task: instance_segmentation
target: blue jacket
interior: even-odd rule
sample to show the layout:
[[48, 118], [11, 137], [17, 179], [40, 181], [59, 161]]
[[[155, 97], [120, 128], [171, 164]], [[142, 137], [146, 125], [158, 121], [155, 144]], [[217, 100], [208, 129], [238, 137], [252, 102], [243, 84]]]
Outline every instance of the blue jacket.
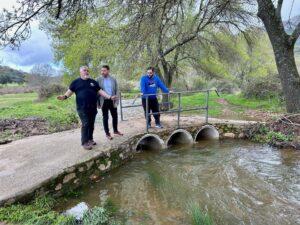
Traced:
[[[169, 91], [168, 89], [156, 74], [154, 74], [150, 79], [148, 75], [144, 75], [141, 77], [140, 84], [140, 88], [142, 93], [145, 94], [155, 94], [157, 93], [157, 89], [159, 88], [165, 93], [169, 93]], [[152, 95], [154, 96], [149, 96], [149, 98], [155, 98], [156, 96]], [[144, 98], [147, 98], [143, 96], [141, 96]]]

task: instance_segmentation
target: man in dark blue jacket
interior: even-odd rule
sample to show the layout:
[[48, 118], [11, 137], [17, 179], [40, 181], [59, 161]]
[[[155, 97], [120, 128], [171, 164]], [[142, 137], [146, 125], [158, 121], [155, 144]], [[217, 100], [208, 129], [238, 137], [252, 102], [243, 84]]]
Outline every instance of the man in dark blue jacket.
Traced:
[[[142, 76], [140, 82], [140, 87], [142, 95], [142, 104], [144, 109], [145, 115], [146, 117], [146, 96], [143, 95], [151, 94], [155, 94], [148, 97], [148, 112], [152, 111], [152, 113], [156, 113], [159, 112], [159, 105], [158, 100], [156, 95], [157, 93], [158, 88], [159, 88], [165, 93], [169, 93], [168, 89], [160, 79], [154, 72], [154, 68], [153, 67], [149, 67], [148, 69], [147, 67], [147, 74]], [[160, 122], [160, 116], [161, 115], [158, 114], [154, 115], [155, 121], [155, 127], [159, 128], [163, 128]], [[151, 116], [149, 116], [148, 122], [148, 127], [151, 127]]]

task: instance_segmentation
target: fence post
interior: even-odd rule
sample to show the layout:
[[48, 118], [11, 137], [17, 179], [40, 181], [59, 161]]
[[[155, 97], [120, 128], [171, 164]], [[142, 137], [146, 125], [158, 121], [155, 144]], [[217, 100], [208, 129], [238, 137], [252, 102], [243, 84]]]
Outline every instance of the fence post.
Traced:
[[211, 91], [207, 90], [206, 93], [206, 111], [205, 122], [208, 123], [208, 117], [209, 103], [209, 92]]
[[120, 108], [121, 121], [124, 121], [123, 114], [122, 98], [122, 93], [120, 92], [119, 94]]
[[181, 94], [179, 91], [178, 96], [178, 108], [177, 117], [178, 115], [177, 122], [177, 127], [179, 130], [180, 126], [180, 119], [181, 105]]
[[149, 130], [148, 132], [149, 128], [148, 130], [149, 118], [149, 110], [148, 112], [149, 108], [149, 102], [148, 97], [150, 96], [146, 96], [146, 114], [145, 112], [146, 116], [146, 131], [148, 134]]

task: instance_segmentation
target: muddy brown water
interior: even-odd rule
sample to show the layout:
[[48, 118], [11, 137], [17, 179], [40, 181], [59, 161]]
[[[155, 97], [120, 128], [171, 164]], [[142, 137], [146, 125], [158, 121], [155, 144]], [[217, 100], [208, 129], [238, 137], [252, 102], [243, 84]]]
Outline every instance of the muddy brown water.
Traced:
[[293, 225], [300, 224], [300, 151], [288, 150], [279, 150], [265, 145], [257, 144], [246, 141], [226, 140], [214, 142], [203, 142], [191, 147], [179, 147], [158, 152], [150, 151], [137, 154], [135, 158], [127, 164], [113, 171], [99, 182], [88, 188], [84, 189], [80, 198], [72, 199], [59, 208], [67, 209], [82, 201], [86, 202], [91, 206], [99, 205], [109, 198], [120, 208], [120, 212], [126, 219], [126, 224], [149, 224], [174, 225], [191, 224], [191, 206], [197, 206], [204, 212], [208, 212], [216, 225]]

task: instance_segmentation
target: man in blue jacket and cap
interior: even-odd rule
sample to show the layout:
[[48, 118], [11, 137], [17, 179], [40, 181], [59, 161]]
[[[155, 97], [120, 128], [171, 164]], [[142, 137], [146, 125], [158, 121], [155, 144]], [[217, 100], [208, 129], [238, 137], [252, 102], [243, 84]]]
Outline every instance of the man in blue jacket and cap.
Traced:
[[[144, 95], [150, 94], [154, 94], [149, 96], [148, 97], [148, 112], [149, 114], [151, 110], [152, 112], [153, 113], [158, 113], [159, 111], [159, 105], [158, 100], [156, 95], [157, 93], [158, 88], [159, 88], [165, 93], [169, 93], [168, 89], [160, 79], [154, 72], [154, 67], [148, 67], [147, 70], [147, 74], [142, 76], [140, 82], [140, 87], [142, 95], [142, 103], [146, 118], [146, 96]], [[163, 128], [163, 127], [160, 122], [160, 116], [161, 115], [158, 114], [154, 115], [155, 123], [155, 127], [158, 128]], [[148, 127], [151, 127], [151, 116], [149, 116], [148, 122]]]

